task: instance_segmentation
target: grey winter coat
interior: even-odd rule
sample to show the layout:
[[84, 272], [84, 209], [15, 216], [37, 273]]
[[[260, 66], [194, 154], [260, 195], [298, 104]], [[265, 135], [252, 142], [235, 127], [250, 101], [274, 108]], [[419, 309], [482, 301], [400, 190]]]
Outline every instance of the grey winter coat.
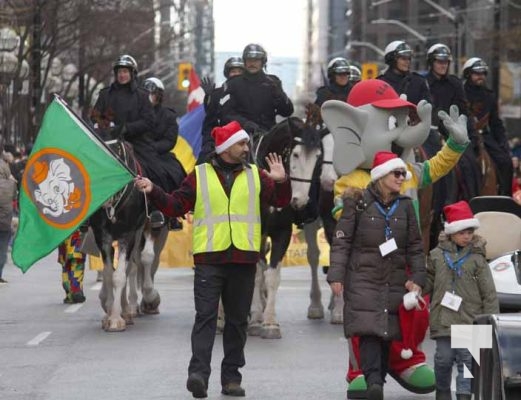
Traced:
[[[385, 219], [376, 206], [379, 196], [372, 184], [363, 193], [363, 205], [358, 201], [362, 196], [360, 192], [355, 192], [345, 198], [343, 212], [336, 227], [330, 255], [330, 266], [327, 279], [329, 283], [340, 282], [344, 284], [344, 329], [346, 337], [373, 335], [389, 340], [401, 339], [398, 317], [398, 309], [406, 292], [405, 283], [409, 279], [423, 288], [426, 278], [425, 269], [425, 259], [417, 220], [411, 198], [400, 195], [396, 197], [399, 201], [399, 205], [390, 219], [390, 227], [398, 249], [382, 258], [379, 247], [385, 240]], [[355, 208], [358, 204], [359, 209], [366, 209], [357, 213]], [[388, 211], [389, 205], [384, 205], [384, 209]], [[410, 272], [408, 276], [407, 267]]]
[[[431, 338], [446, 337], [450, 336], [450, 326], [454, 324], [472, 324], [476, 314], [486, 314], [499, 313], [499, 306], [495, 287], [491, 272], [485, 257], [485, 240], [475, 234], [471, 244], [457, 252], [457, 247], [443, 232], [440, 236], [438, 246], [430, 252], [427, 271], [428, 278], [424, 293], [431, 294], [430, 313], [430, 326]], [[454, 293], [463, 298], [462, 302], [458, 311], [454, 311], [441, 305], [442, 298], [447, 291], [453, 292], [453, 278], [454, 280]], [[471, 255], [465, 261], [462, 266], [462, 273], [461, 278], [448, 266], [442, 251], [447, 251], [453, 261], [470, 251]]]

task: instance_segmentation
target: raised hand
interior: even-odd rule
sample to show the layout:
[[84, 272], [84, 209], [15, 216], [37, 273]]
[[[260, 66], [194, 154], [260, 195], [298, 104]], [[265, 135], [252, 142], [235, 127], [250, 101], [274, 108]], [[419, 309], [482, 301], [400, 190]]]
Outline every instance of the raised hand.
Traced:
[[206, 76], [208, 77], [203, 77], [201, 81], [201, 86], [206, 94], [209, 95], [215, 88], [215, 84], [213, 80], [210, 77]]
[[282, 162], [282, 157], [275, 153], [269, 153], [265, 158], [269, 168], [269, 171], [267, 172], [268, 176], [276, 182], [280, 182], [285, 180], [286, 176], [284, 166]]
[[460, 115], [458, 107], [455, 105], [450, 105], [450, 116], [444, 111], [439, 111], [438, 116], [443, 123], [445, 127], [449, 133], [450, 137], [458, 144], [463, 145], [468, 143], [469, 141], [467, 129], [467, 117], [463, 114]]

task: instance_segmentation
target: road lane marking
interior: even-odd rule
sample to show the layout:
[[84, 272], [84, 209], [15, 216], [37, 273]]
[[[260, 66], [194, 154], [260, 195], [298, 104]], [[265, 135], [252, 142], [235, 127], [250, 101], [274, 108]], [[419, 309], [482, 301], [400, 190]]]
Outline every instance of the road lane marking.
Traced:
[[39, 334], [28, 342], [27, 343], [28, 346], [36, 346], [38, 345], [50, 335], [52, 333], [49, 331], [45, 332], [43, 332]]
[[73, 313], [77, 311], [82, 307], [84, 303], [78, 303], [69, 306], [63, 311], [66, 313]]
[[91, 286], [90, 290], [94, 291], [98, 291], [101, 290], [102, 284], [102, 282], [97, 282], [92, 286]]

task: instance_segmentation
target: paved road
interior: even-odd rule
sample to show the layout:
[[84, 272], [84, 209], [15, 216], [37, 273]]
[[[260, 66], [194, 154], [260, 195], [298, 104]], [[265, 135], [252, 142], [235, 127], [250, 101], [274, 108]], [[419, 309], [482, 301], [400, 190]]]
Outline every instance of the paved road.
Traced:
[[[129, 400], [192, 399], [191, 394], [185, 390], [186, 370], [190, 354], [190, 332], [194, 316], [192, 294], [192, 269], [160, 269], [156, 278], [156, 285], [162, 297], [161, 315], [141, 317], [123, 333], [106, 333], [101, 328], [102, 311], [97, 298], [99, 288], [94, 271], [87, 271], [85, 281], [86, 302], [82, 305], [64, 305], [60, 276], [61, 270], [53, 253], [34, 266], [24, 275], [11, 264], [5, 265], [4, 276], [10, 283], [0, 286], [0, 400]], [[281, 340], [268, 341], [258, 338], [249, 338], [246, 351], [247, 366], [243, 370], [243, 383], [249, 399], [268, 400], [345, 399], [346, 386], [344, 379], [347, 362], [346, 343], [340, 326], [334, 326], [325, 321], [312, 321], [305, 319], [308, 300], [308, 271], [305, 267], [284, 268], [277, 312], [284, 333]], [[222, 350], [221, 338], [217, 337], [214, 350], [213, 369], [209, 390], [209, 399], [227, 399], [220, 394], [219, 373]], [[390, 377], [385, 388], [386, 400], [434, 399], [434, 395], [414, 395], [405, 391]], [[429, 359], [432, 360], [433, 342], [427, 339], [425, 346]], [[321, 275], [323, 293], [329, 294], [324, 277]]]

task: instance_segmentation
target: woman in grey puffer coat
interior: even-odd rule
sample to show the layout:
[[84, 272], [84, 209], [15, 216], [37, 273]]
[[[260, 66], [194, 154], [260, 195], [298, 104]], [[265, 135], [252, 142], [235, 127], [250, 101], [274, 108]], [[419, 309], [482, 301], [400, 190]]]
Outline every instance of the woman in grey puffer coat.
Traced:
[[404, 181], [411, 177], [405, 163], [391, 152], [378, 152], [375, 157], [371, 174], [371, 184], [363, 192], [357, 191], [346, 193], [342, 215], [336, 227], [330, 257], [330, 267], [327, 279], [336, 295], [343, 292], [345, 302], [344, 311], [344, 329], [346, 337], [359, 336], [361, 368], [368, 384], [367, 399], [383, 399], [383, 385], [387, 371], [389, 347], [391, 341], [401, 337], [398, 316], [398, 308], [407, 290], [420, 292], [425, 282], [425, 261], [419, 229], [412, 201], [408, 196], [399, 195]]

